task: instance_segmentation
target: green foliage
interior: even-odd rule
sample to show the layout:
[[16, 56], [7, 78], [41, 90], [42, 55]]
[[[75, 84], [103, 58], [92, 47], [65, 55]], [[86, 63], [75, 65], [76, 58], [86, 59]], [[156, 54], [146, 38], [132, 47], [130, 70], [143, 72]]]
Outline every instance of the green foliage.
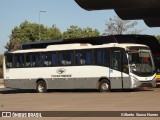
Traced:
[[36, 23], [29, 23], [28, 21], [24, 21], [26, 22], [21, 23], [19, 27], [16, 26], [12, 31], [12, 34], [9, 36], [10, 40], [5, 47], [7, 48], [5, 49], [12, 50], [16, 50], [21, 48], [21, 44], [26, 42], [30, 42], [39, 41], [39, 29], [40, 31], [40, 40], [47, 40], [60, 39], [62, 35], [62, 34], [58, 28], [54, 25], [50, 28], [46, 27], [43, 25], [42, 24], [40, 25]]
[[98, 30], [97, 29], [93, 30], [92, 28], [88, 27], [83, 29], [77, 26], [70, 26], [70, 28], [66, 29], [68, 30], [64, 32], [63, 35], [63, 39], [78, 38], [90, 37], [99, 36], [100, 34]]
[[[24, 22], [19, 25], [21, 26], [16, 26], [12, 31], [11, 35], [9, 36], [10, 40], [9, 41], [5, 47], [8, 51], [16, 50], [20, 49], [22, 44], [26, 42], [33, 42], [43, 40], [56, 40], [63, 39], [76, 38], [91, 37], [95, 36], [99, 36], [100, 32], [96, 29], [93, 30], [92, 28], [88, 27], [83, 29], [77, 26], [71, 26], [62, 34], [60, 30], [54, 25], [51, 27], [46, 27], [43, 25], [42, 24], [40, 25], [36, 23], [29, 23], [28, 21], [24, 21]], [[40, 35], [39, 37], [39, 33], [40, 31]]]
[[160, 42], [160, 35], [157, 35], [156, 37], [159, 42]]
[[54, 25], [46, 31], [49, 33], [44, 35], [47, 35], [45, 36], [47, 39], [48, 40], [52, 40], [50, 39], [55, 40], [57, 40], [62, 38], [62, 34], [60, 30]]

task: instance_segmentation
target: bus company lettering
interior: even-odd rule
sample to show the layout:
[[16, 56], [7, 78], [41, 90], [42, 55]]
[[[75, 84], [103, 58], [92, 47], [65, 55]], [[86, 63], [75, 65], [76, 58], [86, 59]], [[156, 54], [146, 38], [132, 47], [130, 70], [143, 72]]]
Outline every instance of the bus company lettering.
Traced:
[[60, 68], [56, 70], [56, 73], [59, 73], [56, 75], [51, 75], [52, 78], [62, 78], [60, 77], [67, 78], [72, 77], [72, 75], [70, 74], [63, 74], [66, 73], [67, 70], [64, 68]]
[[51, 75], [52, 78], [59, 78], [63, 77], [64, 78], [69, 78], [73, 76], [70, 74], [68, 75]]
[[56, 69], [58, 70], [56, 71], [58, 74], [62, 74], [66, 72], [66, 69], [62, 68], [58, 68], [60, 69]]

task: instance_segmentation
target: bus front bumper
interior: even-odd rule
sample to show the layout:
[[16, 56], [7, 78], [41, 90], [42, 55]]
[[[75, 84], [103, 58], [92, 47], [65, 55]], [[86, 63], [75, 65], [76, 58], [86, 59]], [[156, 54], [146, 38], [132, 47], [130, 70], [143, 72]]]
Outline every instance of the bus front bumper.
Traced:
[[148, 81], [140, 81], [136, 79], [132, 79], [133, 81], [133, 88], [146, 87], [156, 87], [156, 79], [155, 79]]

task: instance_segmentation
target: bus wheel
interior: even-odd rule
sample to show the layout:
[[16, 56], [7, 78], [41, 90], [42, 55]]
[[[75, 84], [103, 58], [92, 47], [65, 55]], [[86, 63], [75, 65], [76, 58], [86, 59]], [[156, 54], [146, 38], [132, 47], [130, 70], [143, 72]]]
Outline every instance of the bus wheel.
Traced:
[[108, 80], [104, 79], [100, 81], [99, 86], [99, 91], [102, 92], [109, 92], [110, 90], [110, 84]]
[[37, 82], [36, 91], [39, 93], [46, 93], [47, 91], [47, 87], [45, 82], [43, 81], [39, 81]]

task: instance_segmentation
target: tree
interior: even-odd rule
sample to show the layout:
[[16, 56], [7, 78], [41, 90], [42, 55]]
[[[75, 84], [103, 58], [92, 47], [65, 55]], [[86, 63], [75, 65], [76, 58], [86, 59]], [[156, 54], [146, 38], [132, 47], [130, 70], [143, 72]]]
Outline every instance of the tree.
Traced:
[[52, 27], [47, 29], [48, 34], [44, 34], [49, 36], [45, 36], [48, 37], [47, 40], [51, 40], [50, 39], [54, 40], [58, 40], [62, 38], [62, 34], [60, 30], [58, 30], [60, 29], [55, 26], [57, 25], [52, 25]]
[[104, 35], [108, 35], [121, 34], [125, 34], [123, 33], [128, 34], [137, 34], [141, 32], [143, 30], [135, 30], [137, 29], [130, 31], [129, 30], [134, 28], [138, 23], [136, 21], [130, 22], [132, 21], [124, 21], [122, 20], [118, 17], [113, 17], [115, 18], [111, 18], [107, 21], [106, 22], [106, 27]]
[[70, 28], [66, 29], [68, 30], [64, 32], [63, 35], [63, 39], [75, 38], [79, 38], [90, 37], [99, 36], [100, 32], [96, 29], [93, 30], [93, 29], [89, 27], [85, 28], [83, 28], [83, 29], [77, 26], [70, 26]]
[[12, 50], [16, 50], [21, 48], [21, 44], [26, 42], [30, 42], [39, 41], [39, 39], [39, 27], [41, 32], [40, 34], [40, 38], [41, 38], [40, 40], [47, 40], [61, 39], [62, 34], [60, 30], [54, 25], [50, 28], [46, 27], [43, 25], [42, 24], [40, 25], [36, 23], [29, 23], [28, 21], [24, 21], [24, 22], [20, 24], [21, 25], [17, 27], [17, 26], [13, 29], [11, 35], [9, 36], [10, 40], [9, 41], [5, 47], [7, 48], [5, 49]]
[[[10, 36], [9, 37], [10, 40], [9, 41], [6, 46], [5, 46], [7, 50], [12, 51], [12, 50], [16, 50], [20, 49], [22, 44], [28, 42], [33, 42], [42, 40], [58, 40], [64, 38], [62, 39], [77, 38], [88, 37], [99, 36], [100, 33], [99, 32], [97, 29], [93, 29], [89, 27], [83, 29], [77, 26], [71, 26], [62, 34], [60, 30], [54, 25], [51, 27], [46, 27], [43, 25], [42, 24], [40, 25], [36, 23], [30, 23], [27, 21], [25, 21], [18, 26], [14, 27]], [[39, 39], [39, 27], [40, 29], [40, 40]]]

